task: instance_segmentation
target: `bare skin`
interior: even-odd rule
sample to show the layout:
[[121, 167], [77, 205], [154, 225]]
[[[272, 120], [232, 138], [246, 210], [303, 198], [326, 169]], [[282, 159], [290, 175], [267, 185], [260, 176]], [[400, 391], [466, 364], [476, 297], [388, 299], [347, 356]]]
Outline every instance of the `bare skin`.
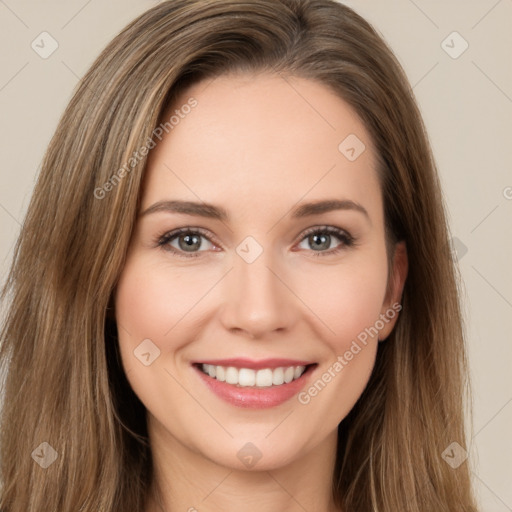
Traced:
[[[378, 342], [388, 337], [399, 315], [388, 313], [400, 300], [407, 272], [407, 254], [402, 242], [395, 247], [391, 280], [388, 276], [382, 196], [376, 170], [374, 149], [367, 130], [352, 109], [326, 87], [310, 80], [264, 74], [225, 76], [195, 85], [181, 96], [172, 109], [178, 109], [192, 97], [198, 102], [150, 153], [141, 202], [141, 213], [159, 201], [178, 200], [211, 203], [225, 209], [230, 218], [222, 220], [160, 210], [139, 217], [115, 297], [122, 362], [131, 386], [146, 407], [149, 433], [160, 496], [149, 501], [146, 512], [204, 511], [245, 512], [338, 512], [331, 495], [338, 427], [362, 393], [373, 369]], [[220, 398], [207, 387], [192, 362], [238, 357], [253, 359], [284, 358], [317, 363], [302, 394], [271, 408], [240, 408]], [[292, 212], [301, 205], [322, 200], [346, 200], [346, 208], [295, 218]], [[365, 144], [365, 149], [353, 162], [337, 147], [351, 133]], [[147, 338], [161, 351], [148, 367], [134, 356], [134, 350]], [[187, 249], [184, 238], [195, 233], [179, 234], [159, 247], [161, 236], [179, 228], [201, 228], [196, 244]], [[262, 457], [250, 468], [239, 454], [251, 442]], [[352, 342], [371, 326], [378, 326], [378, 333], [370, 335], [357, 353]], [[317, 394], [307, 390], [326, 373], [332, 378]], [[263, 252], [249, 264], [236, 249], [241, 247], [253, 254], [259, 246]], [[342, 230], [341, 236], [321, 230], [327, 225]], [[339, 356], [344, 357], [341, 371], [332, 369]], [[319, 228], [316, 237], [305, 230]]]

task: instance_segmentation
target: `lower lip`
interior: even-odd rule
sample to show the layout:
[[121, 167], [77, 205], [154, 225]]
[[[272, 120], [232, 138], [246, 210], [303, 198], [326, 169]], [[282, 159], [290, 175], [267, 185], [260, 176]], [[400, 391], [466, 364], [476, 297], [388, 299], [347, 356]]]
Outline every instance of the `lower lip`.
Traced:
[[301, 377], [289, 383], [275, 386], [259, 388], [253, 387], [239, 387], [218, 380], [207, 375], [196, 366], [194, 368], [204, 382], [218, 397], [231, 404], [237, 407], [259, 409], [269, 408], [277, 406], [285, 402], [290, 399], [295, 395], [304, 387], [316, 365], [310, 365], [306, 370]]

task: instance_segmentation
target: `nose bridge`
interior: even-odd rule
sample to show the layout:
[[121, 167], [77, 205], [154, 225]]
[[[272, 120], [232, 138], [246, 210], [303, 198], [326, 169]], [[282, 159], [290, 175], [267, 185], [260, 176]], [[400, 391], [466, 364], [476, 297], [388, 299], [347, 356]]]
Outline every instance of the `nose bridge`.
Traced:
[[291, 319], [292, 305], [291, 300], [293, 295], [282, 281], [284, 276], [280, 276], [272, 248], [260, 249], [250, 239], [246, 243], [242, 242], [238, 248], [235, 257], [233, 270], [230, 274], [227, 285], [223, 317], [226, 328], [243, 330], [255, 337], [263, 336], [267, 332], [289, 327]]

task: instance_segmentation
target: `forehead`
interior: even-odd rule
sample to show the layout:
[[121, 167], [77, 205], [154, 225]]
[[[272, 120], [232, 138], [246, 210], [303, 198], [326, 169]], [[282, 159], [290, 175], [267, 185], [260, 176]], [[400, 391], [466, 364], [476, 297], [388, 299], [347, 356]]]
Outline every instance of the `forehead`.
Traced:
[[[362, 203], [378, 218], [381, 208], [380, 188], [377, 176], [373, 144], [365, 127], [351, 107], [324, 85], [307, 79], [268, 74], [250, 75], [223, 75], [213, 80], [200, 82], [183, 92], [163, 116], [163, 123], [173, 117], [172, 126], [149, 155], [142, 205], [142, 210], [157, 200], [173, 198], [205, 201], [220, 204], [241, 214], [259, 212], [274, 205], [297, 204], [302, 198], [309, 200], [329, 198], [349, 199]], [[194, 108], [185, 107], [196, 101]]]

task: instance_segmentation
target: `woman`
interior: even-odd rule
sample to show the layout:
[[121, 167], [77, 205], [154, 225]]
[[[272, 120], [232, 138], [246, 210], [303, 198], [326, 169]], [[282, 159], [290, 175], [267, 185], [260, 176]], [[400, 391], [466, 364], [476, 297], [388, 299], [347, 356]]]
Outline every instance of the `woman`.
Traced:
[[8, 366], [2, 415], [0, 508], [5, 512], [40, 511], [308, 510], [313, 511], [476, 511], [465, 454], [464, 405], [467, 371], [457, 285], [439, 181], [422, 121], [404, 73], [389, 48], [370, 25], [350, 9], [331, 0], [173, 0], [159, 4], [135, 20], [112, 41], [86, 74], [63, 116], [48, 149], [17, 247], [4, 293], [11, 301], [1, 340], [1, 361]]

